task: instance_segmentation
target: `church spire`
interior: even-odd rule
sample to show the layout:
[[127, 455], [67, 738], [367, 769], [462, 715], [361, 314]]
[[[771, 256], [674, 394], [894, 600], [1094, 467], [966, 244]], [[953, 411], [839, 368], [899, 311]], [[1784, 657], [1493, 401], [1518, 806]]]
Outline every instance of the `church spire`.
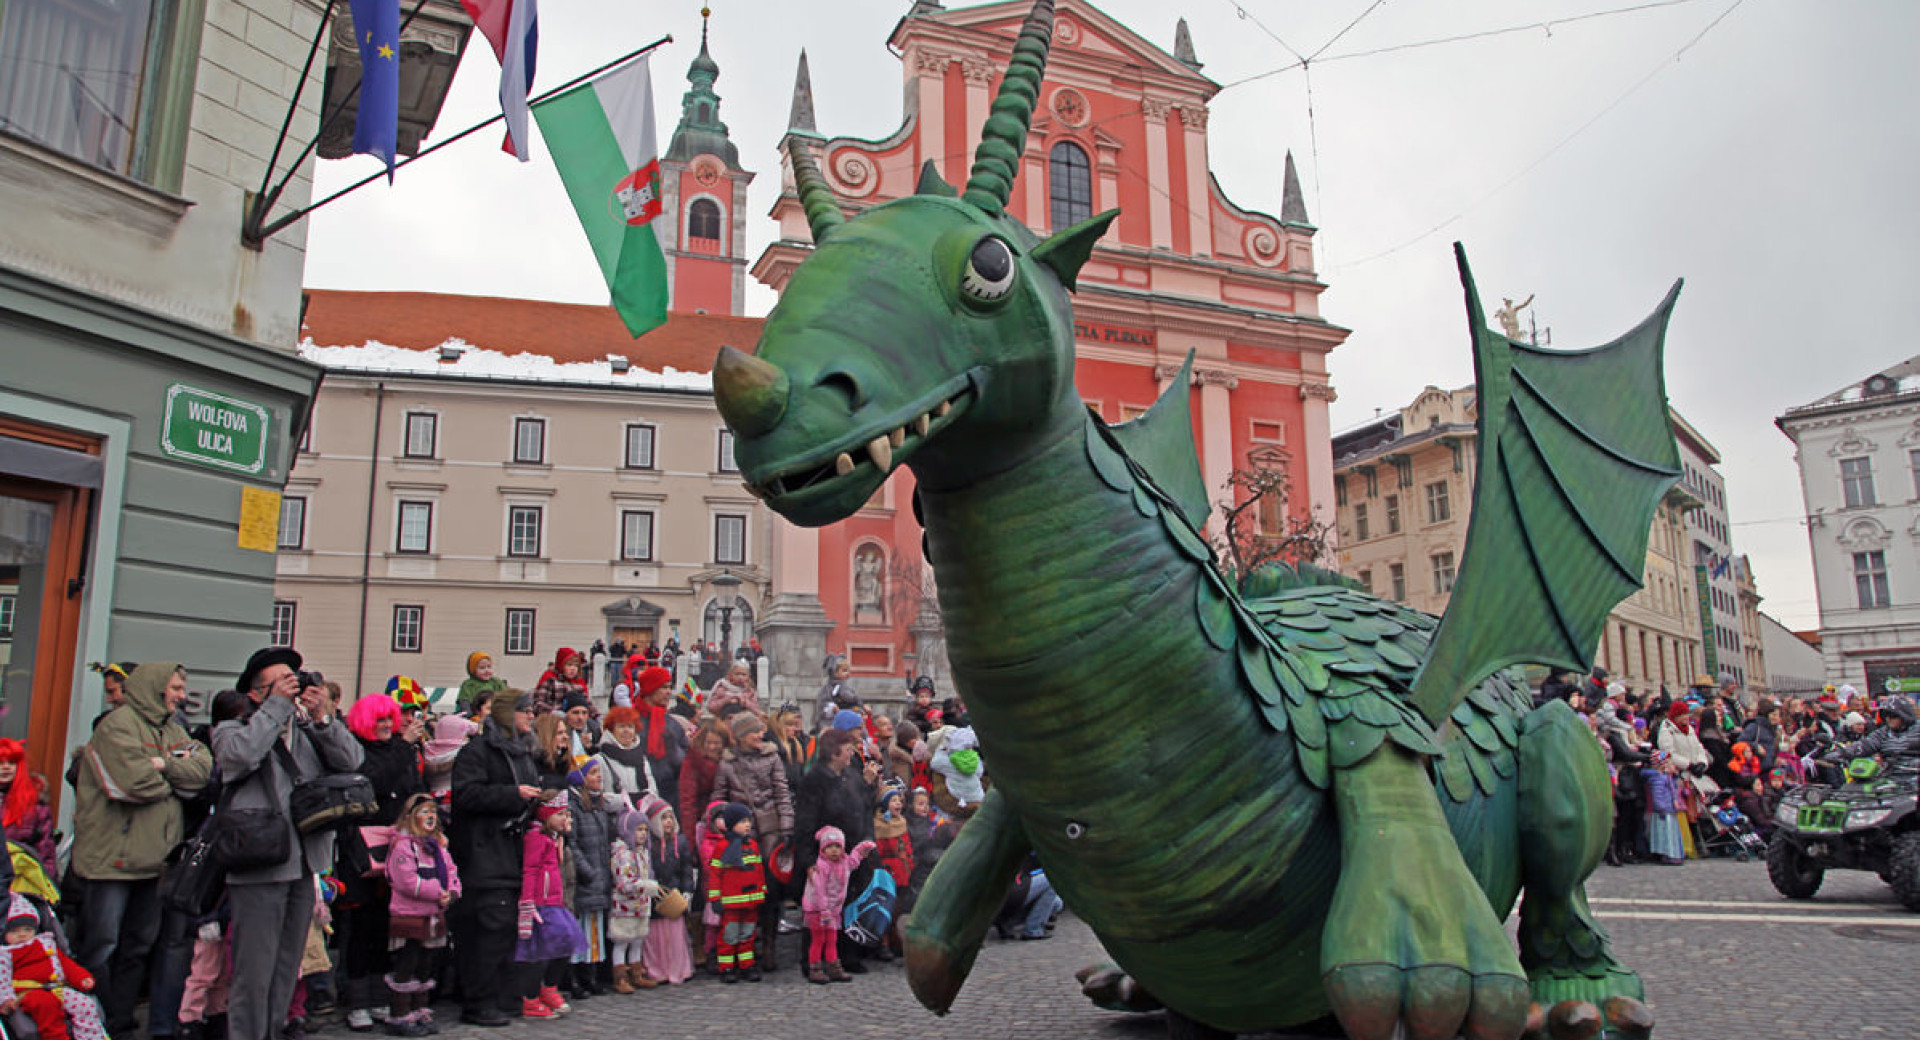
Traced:
[[1174, 58], [1195, 71], [1199, 71], [1204, 66], [1197, 58], [1188, 24], [1185, 18], [1181, 16], [1176, 23], [1174, 46]]
[[712, 88], [721, 71], [710, 53], [708, 43], [708, 24], [711, 11], [702, 7], [702, 34], [700, 50], [690, 65], [686, 76], [691, 88], [683, 94], [681, 115], [664, 158], [686, 160], [703, 153], [710, 153], [721, 157], [731, 169], [740, 169], [736, 147], [729, 139], [727, 125], [719, 119], [720, 98]]
[[1286, 153], [1283, 178], [1283, 197], [1280, 216], [1281, 223], [1290, 225], [1311, 226], [1308, 216], [1293, 156], [1290, 150]]
[[817, 134], [807, 54], [803, 47], [799, 57], [787, 131], [812, 135]]

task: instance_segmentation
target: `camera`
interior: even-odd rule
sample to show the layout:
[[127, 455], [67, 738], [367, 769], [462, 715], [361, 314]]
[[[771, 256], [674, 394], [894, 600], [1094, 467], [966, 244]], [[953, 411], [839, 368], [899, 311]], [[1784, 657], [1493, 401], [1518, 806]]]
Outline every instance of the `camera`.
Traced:
[[326, 681], [322, 673], [312, 670], [301, 670], [295, 674], [301, 689], [324, 686]]

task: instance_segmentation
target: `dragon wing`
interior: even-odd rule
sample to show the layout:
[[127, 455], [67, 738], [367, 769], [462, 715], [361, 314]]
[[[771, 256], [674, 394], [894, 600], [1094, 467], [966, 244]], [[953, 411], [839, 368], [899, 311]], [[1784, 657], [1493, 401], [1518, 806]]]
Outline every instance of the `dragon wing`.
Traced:
[[1412, 702], [1429, 723], [1439, 727], [1479, 680], [1511, 664], [1536, 663], [1585, 670], [1613, 607], [1641, 586], [1652, 517], [1681, 471], [1666, 399], [1661, 361], [1664, 336], [1681, 283], [1677, 281], [1659, 307], [1633, 330], [1610, 343], [1584, 351], [1551, 351], [1514, 341], [1487, 328], [1463, 248], [1455, 246], [1474, 337], [1479, 416], [1476, 479], [1471, 518], [1459, 578], [1413, 685]]

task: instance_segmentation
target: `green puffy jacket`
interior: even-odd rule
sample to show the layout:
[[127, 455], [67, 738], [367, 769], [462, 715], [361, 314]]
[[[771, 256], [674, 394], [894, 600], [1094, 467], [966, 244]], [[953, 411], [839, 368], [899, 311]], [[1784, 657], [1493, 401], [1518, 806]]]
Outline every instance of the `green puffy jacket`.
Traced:
[[[79, 876], [91, 880], [138, 880], [159, 877], [167, 855], [184, 836], [181, 798], [195, 795], [207, 785], [213, 767], [209, 749], [189, 736], [165, 707], [164, 690], [178, 666], [168, 661], [140, 665], [126, 681], [126, 702], [108, 714], [95, 729], [88, 744], [81, 751], [76, 787], [72, 867]], [[156, 757], [164, 762], [159, 769], [153, 765]]]

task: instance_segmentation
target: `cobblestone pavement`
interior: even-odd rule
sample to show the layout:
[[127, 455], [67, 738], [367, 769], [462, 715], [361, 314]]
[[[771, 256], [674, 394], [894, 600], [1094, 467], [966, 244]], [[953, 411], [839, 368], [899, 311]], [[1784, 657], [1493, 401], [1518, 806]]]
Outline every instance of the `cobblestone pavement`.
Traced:
[[[1876, 876], [1854, 872], [1833, 873], [1815, 901], [1791, 902], [1773, 892], [1762, 864], [1718, 860], [1671, 867], [1602, 868], [1588, 888], [1594, 908], [1613, 935], [1615, 954], [1645, 978], [1662, 1040], [1909, 1038], [1920, 1034], [1920, 916], [1903, 910]], [[759, 984], [722, 985], [708, 977], [629, 996], [606, 995], [578, 1004], [574, 1013], [556, 1022], [518, 1022], [503, 1031], [447, 1025], [445, 1035], [462, 1040], [510, 1040], [546, 1034], [557, 1040], [670, 1040], [681, 1037], [947, 1040], [1158, 1040], [1166, 1034], [1161, 1015], [1123, 1015], [1098, 1010], [1079, 995], [1072, 969], [1104, 958], [1089, 930], [1069, 914], [1061, 917], [1055, 938], [1045, 942], [989, 941], [949, 1016], [936, 1018], [913, 1002], [898, 964], [880, 964], [848, 985], [809, 986], [795, 969], [800, 935], [782, 936], [783, 969]]]

